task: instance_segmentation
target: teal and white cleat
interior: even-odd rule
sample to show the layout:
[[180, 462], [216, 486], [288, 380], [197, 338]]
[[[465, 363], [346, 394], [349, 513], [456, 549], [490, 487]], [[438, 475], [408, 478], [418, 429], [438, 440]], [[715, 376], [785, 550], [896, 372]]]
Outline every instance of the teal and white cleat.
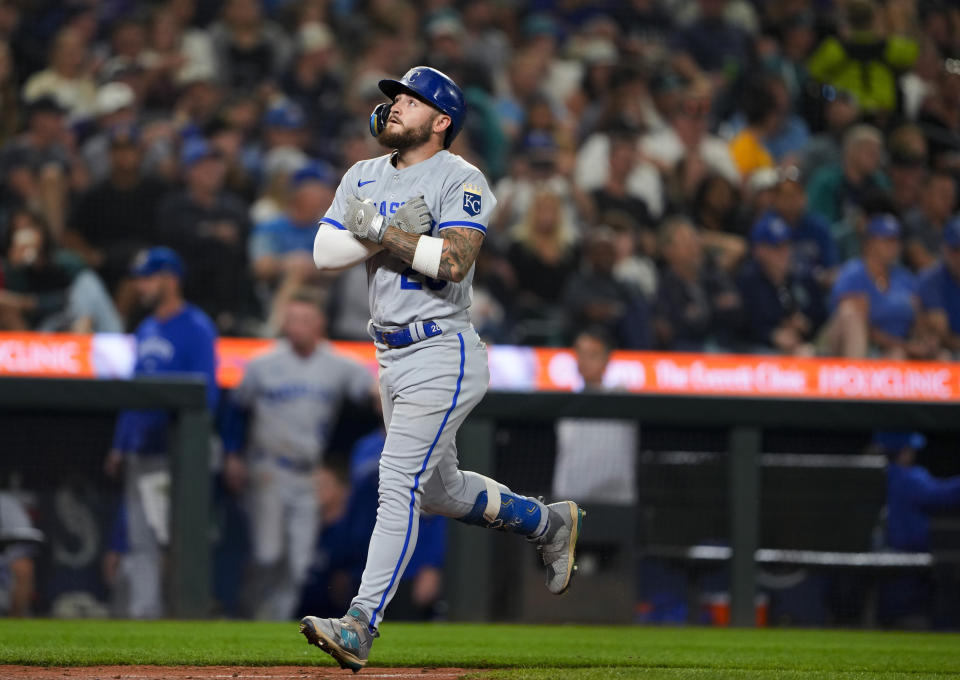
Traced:
[[353, 608], [341, 619], [323, 619], [311, 616], [304, 617], [300, 623], [299, 630], [306, 638], [309, 644], [313, 644], [332, 656], [343, 669], [349, 668], [355, 673], [362, 669], [366, 664], [374, 638], [379, 637], [378, 633], [369, 631], [367, 619], [359, 609]]
[[551, 593], [558, 595], [563, 594], [569, 588], [572, 576], [576, 570], [575, 557], [575, 549], [581, 530], [582, 520], [587, 513], [572, 501], [561, 501], [547, 506], [549, 517], [547, 529], [538, 547], [546, 573], [546, 586]]

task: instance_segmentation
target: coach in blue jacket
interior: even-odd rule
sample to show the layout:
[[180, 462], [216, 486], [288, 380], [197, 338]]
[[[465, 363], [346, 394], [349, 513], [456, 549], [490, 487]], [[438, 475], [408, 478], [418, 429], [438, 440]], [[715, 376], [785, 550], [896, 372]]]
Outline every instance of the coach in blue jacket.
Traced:
[[[917, 455], [926, 445], [926, 438], [918, 432], [877, 432], [872, 442], [889, 456], [887, 471], [886, 547], [893, 550], [913, 552], [926, 552], [931, 550], [929, 513], [960, 506], [960, 477], [934, 478], [926, 468], [915, 463]], [[929, 573], [913, 573], [884, 579], [879, 593], [878, 616], [881, 622], [888, 625], [917, 627], [928, 625], [933, 609], [934, 582]]]
[[895, 550], [922, 552], [931, 550], [929, 512], [960, 506], [960, 476], [941, 479], [933, 477], [927, 469], [916, 464], [917, 453], [926, 446], [926, 438], [918, 432], [878, 432], [874, 438], [874, 443], [884, 450], [891, 460], [887, 468], [887, 546]]
[[[156, 618], [163, 615], [161, 587], [162, 558], [161, 551], [168, 541], [168, 516], [170, 475], [167, 455], [170, 414], [163, 410], [127, 410], [120, 413], [116, 424], [113, 445], [105, 464], [107, 475], [115, 476], [123, 465], [125, 472], [125, 502], [128, 514], [128, 551], [125, 571], [129, 579], [129, 600], [128, 615], [133, 618]], [[155, 247], [140, 254], [134, 262], [131, 273], [135, 279], [140, 302], [152, 312], [136, 329], [136, 351], [135, 376], [199, 374], [206, 378], [208, 408], [215, 413], [218, 395], [215, 373], [215, 350], [216, 332], [213, 322], [203, 311], [183, 299], [181, 288], [184, 271], [182, 260], [173, 250], [165, 247]]]

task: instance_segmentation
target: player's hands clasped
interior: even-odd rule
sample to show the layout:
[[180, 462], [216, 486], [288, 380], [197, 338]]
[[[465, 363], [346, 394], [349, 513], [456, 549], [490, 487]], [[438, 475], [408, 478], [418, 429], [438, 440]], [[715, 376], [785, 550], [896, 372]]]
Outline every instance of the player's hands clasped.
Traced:
[[390, 225], [398, 228], [405, 232], [413, 234], [422, 234], [430, 232], [433, 224], [433, 218], [422, 194], [407, 201], [399, 208], [390, 221]]
[[373, 202], [369, 199], [360, 200], [350, 195], [347, 199], [347, 206], [344, 217], [344, 226], [358, 238], [367, 239], [376, 243], [381, 243], [387, 226], [386, 221]]

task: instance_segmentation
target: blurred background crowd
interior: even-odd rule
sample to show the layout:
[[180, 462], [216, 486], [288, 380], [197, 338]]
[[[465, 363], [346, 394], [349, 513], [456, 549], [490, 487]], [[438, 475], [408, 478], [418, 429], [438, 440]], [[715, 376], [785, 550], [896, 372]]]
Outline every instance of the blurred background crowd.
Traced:
[[130, 331], [143, 316], [129, 281], [130, 261], [143, 246], [169, 245], [186, 261], [185, 297], [211, 314], [221, 335], [276, 335], [286, 299], [305, 284], [327, 292], [332, 338], [366, 339], [367, 305], [363, 267], [332, 278], [315, 271], [311, 257], [314, 230], [347, 166], [383, 152], [366, 128], [371, 107], [384, 100], [376, 83], [421, 62], [445, 71], [463, 87], [470, 108], [465, 131], [451, 148], [484, 170], [500, 203], [475, 273], [474, 322], [489, 341], [564, 346], [585, 326], [604, 326], [620, 348], [947, 359], [960, 349], [960, 222], [955, 220], [960, 153], [960, 9], [939, 0], [816, 0], [424, 1], [362, 0], [1, 0], [0, 7], [0, 329]]
[[[357, 161], [385, 153], [368, 131], [369, 112], [384, 99], [377, 82], [421, 63], [440, 69], [461, 84], [470, 110], [452, 149], [484, 171], [499, 202], [476, 267], [472, 315], [481, 336], [493, 343], [574, 347], [586, 391], [600, 390], [611, 350], [616, 348], [949, 360], [960, 354], [960, 6], [942, 0], [138, 0], [0, 0], [0, 330], [132, 332], [149, 314], [136, 284], [150, 274], [175, 274], [164, 285], [211, 316], [219, 336], [284, 337], [307, 356], [324, 339], [369, 340], [365, 267], [334, 274], [317, 272], [312, 259], [313, 236], [344, 171]], [[251, 446], [222, 433], [226, 453], [217, 503], [216, 596], [225, 613], [288, 618], [294, 609], [339, 615], [357, 585], [374, 519], [377, 462], [384, 436], [364, 381], [336, 391], [336, 408], [304, 432], [318, 433], [310, 456], [268, 462], [313, 489], [299, 495], [319, 518], [287, 561], [300, 565], [295, 578], [278, 577], [279, 528], [248, 532], [235, 498], [257, 485], [259, 460], [242, 461]], [[538, 488], [590, 500], [591, 483], [605, 502], [636, 504], [637, 423], [565, 419], [514, 439], [529, 469], [543, 469]], [[939, 484], [913, 463], [926, 441], [917, 435], [880, 446], [890, 459], [887, 548], [930, 551], [928, 505], [960, 502], [960, 476]], [[442, 616], [443, 520], [424, 528], [397, 608], [416, 618]], [[136, 611], [121, 585], [137, 546], [137, 516], [129, 499], [101, 510], [113, 525], [102, 570], [117, 613], [153, 617], [158, 609]], [[11, 425], [22, 450], [60, 452], [75, 463], [113, 431], [112, 416], [67, 444], [42, 438], [71, 436], [67, 426]], [[28, 612], [34, 576], [25, 554], [7, 554], [16, 587], [6, 610]], [[278, 601], [270, 586], [293, 583], [302, 598], [278, 614], [256, 605]], [[1, 496], [7, 531], [31, 531], [26, 513]], [[934, 591], [920, 581], [890, 591], [926, 608]], [[26, 486], [52, 486], [46, 470], [32, 469], [13, 453], [15, 473], [27, 471]], [[697, 448], [695, 435], [675, 440], [654, 430], [646, 446]], [[263, 569], [241, 594], [245, 560], [262, 552]], [[214, 394], [212, 333], [204, 327], [209, 360], [201, 367]], [[529, 463], [531, 452], [558, 450], [557, 467]], [[143, 437], [127, 453], [166, 453]], [[243, 410], [233, 395], [220, 411]]]

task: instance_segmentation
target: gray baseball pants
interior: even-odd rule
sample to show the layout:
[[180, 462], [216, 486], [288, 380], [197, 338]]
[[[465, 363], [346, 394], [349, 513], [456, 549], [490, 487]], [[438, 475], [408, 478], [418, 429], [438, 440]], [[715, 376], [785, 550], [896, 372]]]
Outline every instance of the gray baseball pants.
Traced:
[[150, 501], [144, 497], [141, 483], [144, 477], [169, 472], [169, 462], [166, 454], [154, 455], [129, 454], [125, 460], [125, 472], [124, 495], [127, 514], [127, 533], [129, 549], [126, 559], [131, 577], [129, 585], [129, 599], [127, 615], [135, 619], [153, 619], [161, 617], [164, 613], [162, 584], [164, 549], [155, 529], [148, 520], [144, 504]]
[[532, 509], [538, 508], [539, 523], [524, 532], [537, 536], [545, 530], [548, 512], [538, 500], [515, 495], [506, 487], [475, 473], [459, 470], [455, 440], [457, 430], [485, 393], [489, 382], [486, 347], [471, 326], [459, 332], [450, 332], [401, 348], [378, 348], [380, 388], [387, 434], [379, 468], [379, 508], [359, 592], [351, 604], [368, 615], [371, 629], [378, 627], [416, 546], [420, 510], [463, 520], [474, 514], [481, 494], [497, 489]]
[[282, 468], [269, 459], [254, 461], [251, 467], [252, 478], [249, 499], [249, 510], [253, 558], [248, 583], [254, 617], [260, 620], [289, 620], [295, 614], [304, 582], [316, 549], [316, 540], [319, 529], [319, 511], [312, 474]]

